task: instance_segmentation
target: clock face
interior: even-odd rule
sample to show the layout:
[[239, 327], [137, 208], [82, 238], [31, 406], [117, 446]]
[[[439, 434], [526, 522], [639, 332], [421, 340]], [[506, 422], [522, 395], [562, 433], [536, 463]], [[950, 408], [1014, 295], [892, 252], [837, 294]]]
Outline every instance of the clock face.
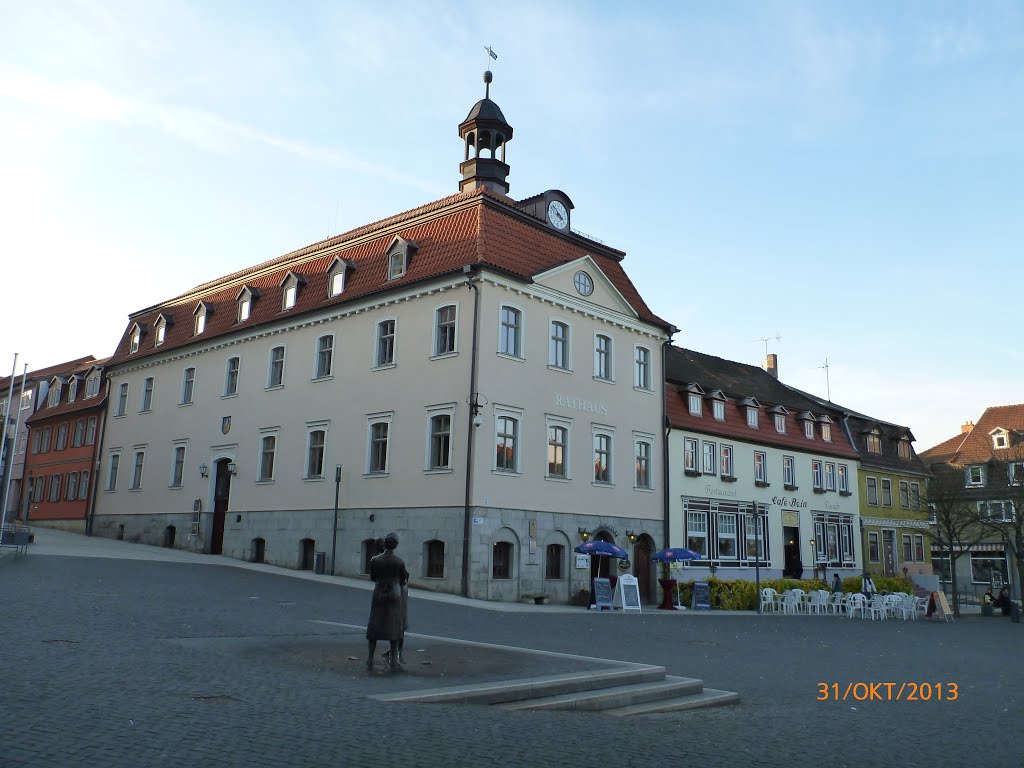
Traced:
[[574, 286], [579, 293], [584, 296], [589, 296], [593, 291], [593, 281], [589, 274], [581, 270], [574, 275]]
[[558, 201], [551, 201], [548, 207], [548, 220], [551, 225], [557, 229], [562, 230], [566, 228], [568, 224], [568, 213], [564, 205]]

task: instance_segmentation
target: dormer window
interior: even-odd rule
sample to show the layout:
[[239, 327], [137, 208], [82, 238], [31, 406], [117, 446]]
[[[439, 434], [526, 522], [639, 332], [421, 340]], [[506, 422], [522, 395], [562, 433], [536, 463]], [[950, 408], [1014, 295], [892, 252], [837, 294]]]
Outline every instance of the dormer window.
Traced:
[[808, 439], [814, 439], [814, 423], [811, 421], [804, 421], [804, 427], [805, 437]]
[[199, 336], [205, 331], [207, 316], [212, 313], [212, 307], [204, 302], [199, 302], [194, 312], [195, 317], [194, 330], [194, 335]]
[[328, 293], [329, 297], [337, 296], [343, 293], [346, 287], [347, 271], [353, 266], [350, 262], [342, 258], [338, 257], [333, 262], [328, 270]]
[[725, 402], [718, 400], [712, 401], [713, 415], [714, 419], [721, 421], [725, 421]]
[[300, 287], [306, 283], [303, 277], [292, 272], [288, 272], [281, 284], [282, 294], [282, 310], [287, 310], [293, 308], [297, 302], [297, 297]]
[[236, 297], [237, 307], [237, 322], [245, 322], [250, 318], [253, 304], [259, 296], [259, 291], [253, 287], [245, 286]]
[[51, 385], [47, 399], [47, 407], [54, 407], [60, 403], [61, 395], [61, 384], [59, 380], [54, 380]]
[[965, 471], [965, 485], [968, 487], [981, 487], [985, 485], [985, 465], [973, 465], [967, 467]]
[[166, 330], [171, 325], [171, 321], [169, 317], [161, 313], [158, 317], [154, 324], [155, 339], [154, 340], [154, 346], [160, 346], [166, 341]]
[[99, 392], [100, 379], [98, 375], [93, 375], [86, 379], [86, 398], [95, 397]]
[[387, 251], [388, 280], [396, 279], [406, 274], [412, 254], [417, 250], [418, 246], [413, 242], [400, 237], [396, 237]]
[[130, 355], [138, 352], [140, 346], [142, 333], [142, 326], [137, 323], [133, 325], [133, 326], [130, 332]]
[[782, 434], [786, 434], [786, 420], [787, 410], [782, 406], [776, 406], [769, 410], [773, 413], [774, 426], [777, 433]]
[[700, 395], [691, 392], [688, 397], [688, 403], [689, 411], [692, 415], [701, 416], [702, 414], [702, 404]]
[[831, 441], [831, 425], [828, 423], [822, 423], [821, 428], [822, 440], [827, 442]]
[[691, 384], [686, 387], [688, 408], [690, 414], [698, 417], [702, 416], [702, 401], [705, 394], [704, 390], [697, 384]]
[[759, 413], [756, 407], [751, 406], [747, 407], [746, 416], [747, 426], [754, 428], [758, 428], [759, 422]]
[[79, 378], [77, 376], [72, 378], [70, 383], [69, 390], [69, 402], [74, 402], [77, 396]]
[[881, 444], [879, 432], [875, 429], [868, 433], [866, 439], [866, 448], [869, 453], [877, 454], [881, 455]]
[[898, 457], [902, 459], [910, 459], [911, 455], [910, 450], [910, 439], [903, 437], [897, 443], [897, 447]]
[[990, 434], [992, 439], [993, 449], [1004, 449], [1008, 447], [1009, 443], [1007, 431], [1004, 429], [1001, 428], [994, 430]]

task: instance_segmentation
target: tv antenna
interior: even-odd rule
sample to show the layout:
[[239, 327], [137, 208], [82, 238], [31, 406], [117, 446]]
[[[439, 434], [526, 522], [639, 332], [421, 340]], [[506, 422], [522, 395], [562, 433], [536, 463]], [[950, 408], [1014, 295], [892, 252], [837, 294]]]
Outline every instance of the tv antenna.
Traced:
[[771, 341], [781, 341], [781, 335], [777, 335], [774, 337], [767, 337], [758, 339], [753, 341], [759, 341], [765, 344], [765, 356], [767, 359], [768, 351], [768, 343]]
[[826, 358], [823, 366], [819, 366], [819, 369], [824, 369], [826, 378], [826, 382], [827, 400], [831, 402], [830, 390], [829, 375], [829, 366], [828, 359]]

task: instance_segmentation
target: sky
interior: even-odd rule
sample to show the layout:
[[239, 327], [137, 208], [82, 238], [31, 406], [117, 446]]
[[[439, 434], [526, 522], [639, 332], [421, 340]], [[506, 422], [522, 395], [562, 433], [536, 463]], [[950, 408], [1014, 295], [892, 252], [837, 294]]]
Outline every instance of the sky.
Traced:
[[9, 374], [15, 353], [33, 370], [87, 355], [110, 356], [130, 315], [206, 281], [458, 191], [462, 145], [456, 128], [483, 93], [482, 72], [489, 63], [495, 76], [491, 93], [515, 131], [507, 149], [512, 197], [520, 198], [559, 188], [574, 201], [573, 227], [627, 253], [624, 267], [652, 310], [678, 327], [677, 345], [757, 366], [775, 352], [782, 381], [882, 420], [910, 426], [919, 452], [953, 435], [988, 406], [1024, 402], [1024, 350], [1019, 340], [1024, 272], [1024, 5], [1017, 2], [518, 2], [210, 2], [0, 0], [0, 258], [4, 275], [0, 317], [0, 374]]

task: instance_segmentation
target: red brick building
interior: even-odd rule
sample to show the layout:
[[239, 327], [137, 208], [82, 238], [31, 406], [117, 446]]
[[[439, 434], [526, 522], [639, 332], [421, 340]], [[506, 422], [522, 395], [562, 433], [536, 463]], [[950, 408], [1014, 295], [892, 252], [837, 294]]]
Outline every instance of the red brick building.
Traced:
[[96, 472], [107, 400], [107, 388], [102, 366], [105, 361], [92, 361], [55, 373], [49, 380], [45, 399], [27, 421], [29, 431], [25, 455], [24, 482], [18, 515], [21, 519], [34, 524], [85, 532], [96, 486]]

